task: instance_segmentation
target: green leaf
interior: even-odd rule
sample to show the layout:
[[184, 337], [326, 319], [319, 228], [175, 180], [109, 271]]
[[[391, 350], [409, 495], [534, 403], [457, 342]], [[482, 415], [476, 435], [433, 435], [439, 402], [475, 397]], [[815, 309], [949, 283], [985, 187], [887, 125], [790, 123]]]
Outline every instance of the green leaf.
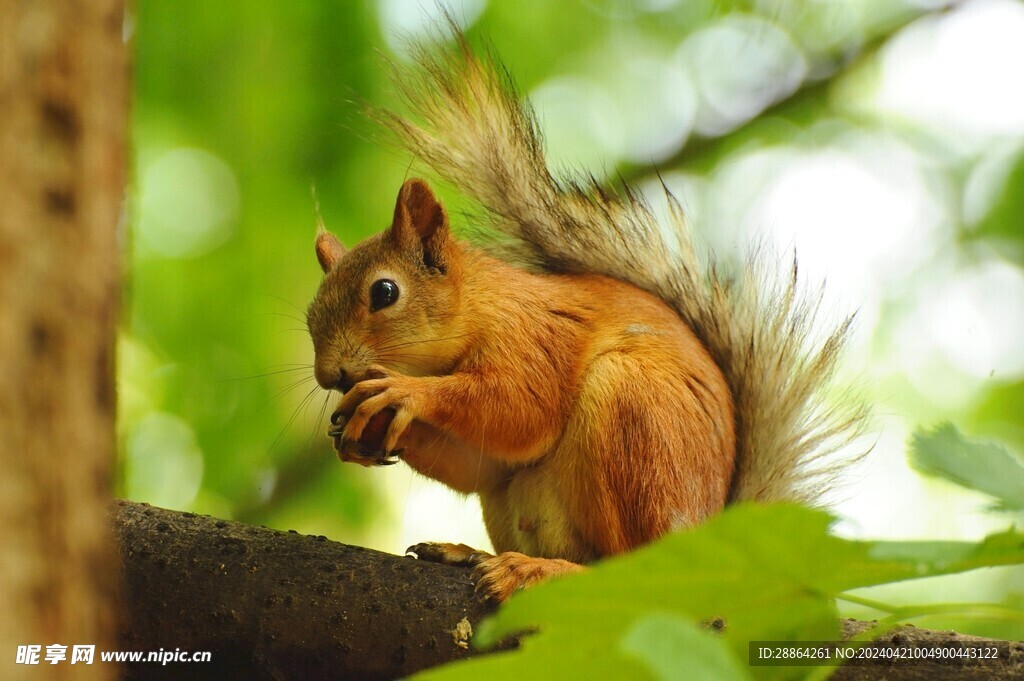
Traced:
[[913, 437], [910, 450], [910, 463], [925, 475], [944, 478], [965, 487], [982, 492], [997, 499], [997, 508], [1005, 510], [1024, 510], [1024, 462], [1001, 446], [967, 439], [950, 422], [944, 422], [931, 431], [918, 430]]
[[626, 632], [619, 645], [621, 651], [638, 659], [660, 680], [678, 679], [682, 681], [726, 681], [752, 678], [730, 652], [722, 640], [688, 621], [677, 616], [656, 613], [641, 618]]
[[[672, 535], [629, 554], [607, 559], [586, 572], [552, 580], [518, 594], [479, 627], [473, 645], [487, 647], [525, 631], [519, 650], [484, 656], [425, 673], [421, 678], [438, 679], [606, 678], [661, 679], [678, 669], [689, 671], [711, 665], [719, 678], [799, 678], [808, 670], [788, 667], [747, 667], [748, 642], [762, 640], [833, 640], [839, 637], [835, 596], [850, 589], [989, 566], [1024, 563], [1024, 533], [1009, 531], [993, 535], [981, 542], [871, 542], [843, 540], [828, 533], [833, 518], [824, 512], [793, 506], [736, 505], [694, 529]], [[721, 632], [700, 631], [697, 623], [721, 617], [726, 625]], [[668, 654], [664, 664], [653, 662]]]
[[970, 236], [990, 240], [1003, 257], [1016, 262], [1018, 266], [1024, 265], [1024, 233], [1021, 216], [1024, 215], [1024, 153], [1019, 153], [1011, 161], [1001, 187], [996, 195], [989, 210], [974, 228]]

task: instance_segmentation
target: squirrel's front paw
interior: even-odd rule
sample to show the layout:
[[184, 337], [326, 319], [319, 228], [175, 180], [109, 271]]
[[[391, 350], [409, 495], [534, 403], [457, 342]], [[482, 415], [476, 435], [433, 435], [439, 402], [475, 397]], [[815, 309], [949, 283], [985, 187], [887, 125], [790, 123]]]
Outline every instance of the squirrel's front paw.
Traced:
[[382, 367], [374, 366], [368, 371], [366, 379], [355, 384], [342, 398], [332, 418], [332, 423], [346, 421], [340, 432], [341, 442], [356, 442], [370, 449], [382, 452], [389, 456], [395, 451], [399, 440], [419, 413], [419, 402], [416, 391], [417, 379], [394, 373]]
[[333, 439], [335, 449], [341, 462], [353, 462], [365, 466], [374, 466], [391, 465], [398, 462], [403, 450], [386, 451], [381, 447], [384, 436], [394, 416], [394, 412], [388, 408], [372, 416], [358, 441], [345, 439], [344, 432], [347, 420], [339, 411], [335, 411], [331, 418], [331, 425], [326, 434]]

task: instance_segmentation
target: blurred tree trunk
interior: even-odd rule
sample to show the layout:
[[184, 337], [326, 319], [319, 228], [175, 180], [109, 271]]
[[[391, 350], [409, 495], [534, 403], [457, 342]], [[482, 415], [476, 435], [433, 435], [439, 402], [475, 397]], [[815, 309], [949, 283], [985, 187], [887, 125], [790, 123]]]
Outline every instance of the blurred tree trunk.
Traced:
[[[106, 523], [114, 442], [113, 352], [119, 277], [118, 227], [123, 200], [128, 73], [121, 0], [0, 1], [0, 433], [0, 601], [5, 609], [0, 622], [0, 678], [112, 678], [118, 670], [111, 664], [71, 664], [73, 645], [95, 645], [97, 650], [113, 648], [116, 581], [115, 556]], [[42, 645], [37, 666], [16, 664], [17, 646]], [[45, 659], [50, 644], [65, 645], [67, 659], [52, 666]]]

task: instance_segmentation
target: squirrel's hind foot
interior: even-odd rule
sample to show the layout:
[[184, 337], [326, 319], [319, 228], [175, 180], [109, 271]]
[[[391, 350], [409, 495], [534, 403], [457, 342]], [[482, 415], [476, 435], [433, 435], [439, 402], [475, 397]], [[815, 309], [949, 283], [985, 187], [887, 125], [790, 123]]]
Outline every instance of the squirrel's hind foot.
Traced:
[[499, 603], [503, 602], [514, 593], [551, 577], [582, 571], [584, 566], [561, 559], [536, 558], [515, 552], [505, 552], [484, 560], [477, 565], [474, 571], [477, 592], [488, 599]]
[[405, 553], [414, 555], [419, 559], [451, 565], [474, 567], [474, 578], [477, 593], [487, 599], [500, 603], [517, 591], [554, 576], [581, 571], [584, 566], [561, 559], [536, 558], [517, 552], [505, 552], [495, 555], [474, 549], [464, 544], [427, 542], [410, 546]]
[[475, 567], [485, 560], [494, 557], [492, 554], [475, 549], [467, 545], [441, 542], [424, 542], [413, 545], [406, 549], [406, 555], [412, 555], [421, 560], [450, 565]]

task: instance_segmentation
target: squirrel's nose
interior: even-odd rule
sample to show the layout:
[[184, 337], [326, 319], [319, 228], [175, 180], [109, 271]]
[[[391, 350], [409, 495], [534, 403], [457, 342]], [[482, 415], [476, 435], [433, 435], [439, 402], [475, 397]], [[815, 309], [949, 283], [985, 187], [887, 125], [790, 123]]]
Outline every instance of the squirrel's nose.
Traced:
[[314, 373], [317, 381], [321, 387], [327, 390], [337, 389], [347, 393], [355, 383], [352, 373], [342, 368], [337, 369], [333, 371], [326, 367], [316, 367]]
[[346, 393], [354, 386], [354, 381], [349, 373], [343, 369], [339, 371], [335, 387], [342, 391], [342, 393]]

